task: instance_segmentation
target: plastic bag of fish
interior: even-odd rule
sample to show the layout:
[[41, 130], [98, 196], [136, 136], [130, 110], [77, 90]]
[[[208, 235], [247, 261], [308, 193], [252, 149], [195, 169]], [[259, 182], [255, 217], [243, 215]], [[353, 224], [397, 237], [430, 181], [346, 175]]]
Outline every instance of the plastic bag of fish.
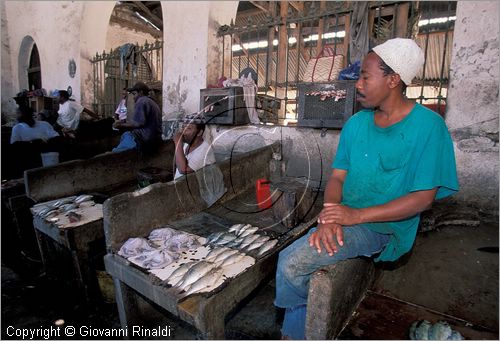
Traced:
[[430, 321], [424, 320], [419, 321], [415, 321], [411, 326], [409, 332], [409, 336], [411, 340], [464, 340], [463, 336], [457, 331], [453, 330], [446, 321], [439, 321], [433, 325]]
[[256, 233], [259, 228], [248, 224], [235, 224], [230, 227], [227, 232], [219, 232], [213, 233], [207, 237], [207, 244], [213, 247], [222, 246], [230, 248], [235, 248], [245, 253], [254, 252], [258, 258], [259, 257], [265, 254], [273, 248], [279, 241], [275, 239], [272, 239], [268, 236]]
[[134, 238], [129, 238], [122, 246], [118, 252], [118, 254], [126, 258], [130, 261], [146, 269], [160, 269], [165, 267], [180, 258], [180, 252], [195, 249], [201, 245], [198, 240], [197, 236], [182, 232], [171, 228], [166, 227], [155, 229], [149, 234], [148, 239], [140, 237]]

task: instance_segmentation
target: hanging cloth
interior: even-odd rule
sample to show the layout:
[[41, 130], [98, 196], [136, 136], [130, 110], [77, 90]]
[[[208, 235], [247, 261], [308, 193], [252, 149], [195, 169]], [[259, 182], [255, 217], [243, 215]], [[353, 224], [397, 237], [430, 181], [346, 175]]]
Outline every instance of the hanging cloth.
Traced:
[[351, 22], [350, 27], [350, 56], [349, 60], [350, 64], [363, 59], [363, 58], [369, 50], [369, 34], [368, 25], [369, 1], [360, 1], [358, 2], [353, 2], [353, 13]]

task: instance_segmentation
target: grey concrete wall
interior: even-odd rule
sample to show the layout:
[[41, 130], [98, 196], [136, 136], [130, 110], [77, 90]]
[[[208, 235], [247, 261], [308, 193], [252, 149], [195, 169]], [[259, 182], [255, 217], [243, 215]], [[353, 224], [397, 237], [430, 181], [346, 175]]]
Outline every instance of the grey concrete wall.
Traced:
[[[207, 204], [201, 199], [198, 181], [198, 176], [203, 177], [202, 169], [199, 174], [192, 173], [173, 182], [154, 184], [143, 189], [130, 193], [124, 193], [113, 197], [105, 201], [103, 207], [103, 215], [107, 249], [116, 252], [128, 238], [138, 236], [147, 236], [153, 228], [196, 214], [206, 208]], [[220, 200], [221, 203], [228, 201], [254, 185], [256, 180], [263, 177], [269, 177], [272, 152], [275, 146], [271, 145], [250, 152], [237, 155], [218, 164], [224, 177], [224, 182], [227, 192]]]
[[331, 165], [337, 146], [341, 130], [327, 130], [323, 137], [321, 129], [287, 127], [279, 126], [260, 126], [256, 125], [242, 126], [217, 126], [209, 125], [208, 130], [216, 150], [220, 151], [224, 150], [226, 154], [243, 152], [254, 149], [259, 146], [266, 145], [276, 142], [280, 143], [281, 149], [276, 149], [274, 158], [282, 160], [281, 175], [297, 177], [306, 177], [316, 182], [322, 182], [324, 187], [331, 173]]
[[446, 121], [454, 141], [461, 191], [454, 197], [460, 201], [477, 204], [482, 207], [498, 211], [499, 171], [499, 104], [498, 100], [499, 90], [499, 1], [459, 1], [457, 7], [457, 18], [455, 26], [450, 76], [450, 88], [448, 94], [448, 106], [446, 116]]
[[137, 180], [138, 170], [148, 167], [156, 167], [173, 170], [174, 156], [174, 145], [172, 141], [167, 141], [159, 151], [152, 155], [141, 156], [137, 151], [127, 151], [119, 153], [108, 152], [85, 160], [75, 160], [61, 163], [57, 165], [27, 170], [24, 176], [27, 196], [39, 202], [78, 194], [113, 190], [120, 186]]

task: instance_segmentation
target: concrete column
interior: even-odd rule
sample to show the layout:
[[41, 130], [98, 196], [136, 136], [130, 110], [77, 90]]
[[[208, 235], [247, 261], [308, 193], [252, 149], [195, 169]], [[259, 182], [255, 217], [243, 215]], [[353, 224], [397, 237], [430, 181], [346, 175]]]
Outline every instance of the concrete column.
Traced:
[[163, 97], [163, 120], [174, 119], [179, 113], [186, 113], [198, 111], [200, 98], [199, 91], [217, 80], [222, 74], [221, 52], [222, 40], [216, 37], [217, 30], [220, 25], [229, 24], [231, 19], [236, 15], [238, 1], [216, 2], [194, 1], [185, 2], [181, 1], [164, 1], [162, 5], [164, 24], [164, 42]]
[[[1, 38], [2, 42], [1, 57], [1, 67], [2, 73], [1, 82], [2, 96], [1, 103], [2, 113], [14, 113], [17, 107], [17, 106], [13, 98], [16, 94], [17, 87], [15, 85], [12, 72], [13, 72], [11, 60], [11, 55], [12, 51], [8, 34], [8, 26], [5, 8], [5, 2], [0, 2], [1, 28]], [[16, 118], [12, 114], [7, 117], [10, 120]]]
[[461, 201], [473, 202], [482, 206], [498, 210], [499, 173], [499, 150], [498, 146], [499, 132], [499, 22], [499, 3], [495, 1], [481, 1], [475, 2], [459, 1], [457, 5], [457, 18], [455, 24], [450, 76], [450, 86], [448, 92], [448, 106], [446, 116], [446, 120], [453, 137], [461, 189], [455, 198]]

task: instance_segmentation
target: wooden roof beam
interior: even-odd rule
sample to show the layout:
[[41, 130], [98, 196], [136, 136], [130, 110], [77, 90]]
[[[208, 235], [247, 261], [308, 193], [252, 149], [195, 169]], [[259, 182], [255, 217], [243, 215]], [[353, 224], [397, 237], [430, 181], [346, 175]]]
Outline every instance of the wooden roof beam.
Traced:
[[147, 13], [148, 18], [152, 20], [150, 21], [161, 30], [163, 30], [163, 23], [162, 19], [161, 19], [149, 10], [149, 8], [139, 1], [133, 1], [132, 3], [138, 8], [142, 10], [146, 15]]
[[251, 3], [256, 7], [267, 13], [271, 12], [270, 11], [269, 2], [267, 1], [250, 1], [250, 3]]
[[291, 6], [300, 13], [303, 12], [304, 8], [304, 2], [300, 1], [288, 1], [289, 5]]

